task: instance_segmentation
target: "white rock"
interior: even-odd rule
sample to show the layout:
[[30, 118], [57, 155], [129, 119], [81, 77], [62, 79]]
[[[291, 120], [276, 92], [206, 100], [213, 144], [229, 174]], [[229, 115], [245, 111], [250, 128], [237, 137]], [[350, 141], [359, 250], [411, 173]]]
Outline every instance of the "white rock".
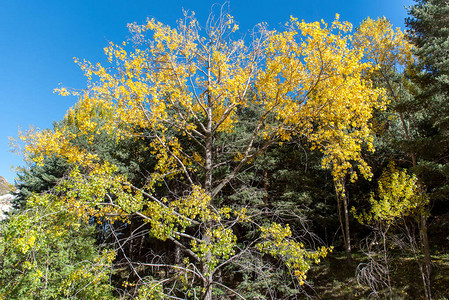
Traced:
[[7, 195], [0, 196], [0, 221], [6, 219], [7, 217], [6, 213], [12, 210], [12, 206], [11, 203], [15, 196], [11, 194], [5, 194]]

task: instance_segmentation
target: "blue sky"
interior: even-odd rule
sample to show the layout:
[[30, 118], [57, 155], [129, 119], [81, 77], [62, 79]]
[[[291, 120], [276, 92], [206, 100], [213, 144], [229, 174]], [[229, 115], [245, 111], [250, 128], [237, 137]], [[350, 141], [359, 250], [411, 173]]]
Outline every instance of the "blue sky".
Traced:
[[[147, 17], [153, 17], [162, 22], [174, 26], [177, 19], [181, 17], [183, 8], [194, 11], [200, 21], [204, 21], [208, 15], [212, 4], [222, 1], [140, 0], [54, 0], [39, 1], [27, 0], [20, 1], [0, 0], [0, 174], [10, 182], [14, 182], [15, 174], [10, 167], [23, 165], [21, 157], [9, 151], [8, 137], [16, 137], [19, 128], [26, 130], [31, 126], [39, 128], [50, 128], [54, 120], [62, 120], [66, 110], [75, 103], [76, 98], [58, 96], [52, 92], [59, 84], [74, 88], [83, 88], [86, 84], [86, 80], [78, 66], [73, 61], [73, 56], [93, 62], [104, 61], [103, 49], [110, 41], [119, 43], [128, 38], [126, 24], [132, 22], [143, 23]], [[413, 4], [413, 0], [342, 0], [338, 1], [324, 0], [253, 0], [230, 0], [230, 13], [239, 24], [240, 31], [245, 33], [261, 22], [267, 22], [271, 28], [279, 28], [292, 16], [309, 21], [324, 20], [328, 22], [332, 21], [336, 13], [340, 13], [340, 19], [351, 22], [355, 26], [368, 16], [374, 18], [385, 16], [397, 27], [404, 29], [404, 19], [407, 15], [405, 7]]]

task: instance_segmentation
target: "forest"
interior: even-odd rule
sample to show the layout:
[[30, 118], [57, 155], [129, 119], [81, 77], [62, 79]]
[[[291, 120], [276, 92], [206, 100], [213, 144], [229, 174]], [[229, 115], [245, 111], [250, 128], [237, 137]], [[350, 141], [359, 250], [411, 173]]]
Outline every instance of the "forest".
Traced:
[[63, 96], [76, 96], [77, 102], [51, 129], [26, 131], [19, 134], [27, 164], [19, 171], [13, 211], [0, 224], [0, 299], [436, 299], [447, 299], [449, 292], [449, 2], [439, 0], [419, 0], [409, 9], [405, 32], [393, 27], [387, 18], [367, 19], [353, 26], [336, 15], [332, 24], [320, 21], [310, 23], [291, 17], [282, 30], [273, 30], [259, 23], [249, 35], [240, 33], [237, 22], [221, 7], [201, 25], [193, 13], [185, 12], [175, 29], [150, 18], [145, 24], [129, 23], [129, 40], [104, 47], [107, 64], [75, 59], [88, 81], [84, 90], [61, 87], [54, 91]]

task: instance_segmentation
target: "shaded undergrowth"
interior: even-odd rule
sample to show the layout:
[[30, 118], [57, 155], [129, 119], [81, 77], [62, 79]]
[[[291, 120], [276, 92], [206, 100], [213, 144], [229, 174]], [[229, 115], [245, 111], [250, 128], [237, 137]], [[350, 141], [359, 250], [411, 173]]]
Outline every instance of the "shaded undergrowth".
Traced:
[[[310, 285], [307, 289], [307, 293], [314, 299], [385, 299], [389, 298], [388, 288], [380, 289], [376, 295], [367, 285], [360, 285], [357, 281], [356, 274], [357, 266], [362, 263], [367, 263], [367, 258], [361, 253], [354, 253], [352, 263], [348, 263], [345, 253], [333, 253], [320, 264], [313, 267], [308, 274], [308, 278]], [[424, 299], [424, 295], [420, 273], [418, 264], [413, 257], [405, 257], [399, 253], [393, 253], [391, 259], [391, 272], [393, 299]], [[432, 277], [432, 289], [433, 299], [446, 299], [449, 295], [449, 254], [437, 254], [432, 255], [433, 270]]]

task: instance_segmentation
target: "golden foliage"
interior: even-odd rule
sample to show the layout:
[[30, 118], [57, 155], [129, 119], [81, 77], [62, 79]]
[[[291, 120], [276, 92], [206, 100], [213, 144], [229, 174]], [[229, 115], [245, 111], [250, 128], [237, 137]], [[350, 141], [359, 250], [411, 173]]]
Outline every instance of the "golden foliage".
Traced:
[[[187, 14], [176, 29], [151, 19], [142, 25], [128, 25], [136, 47], [128, 49], [128, 44], [116, 45], [112, 43], [104, 49], [109, 63], [108, 67], [76, 59], [90, 83], [86, 91], [80, 94], [63, 88], [58, 90], [61, 95], [75, 94], [79, 97], [78, 103], [66, 113], [63, 125], [51, 130], [39, 131], [22, 137], [26, 143], [26, 155], [37, 163], [42, 163], [45, 156], [58, 155], [78, 166], [60, 186], [64, 193], [64, 199], [78, 216], [87, 215], [108, 218], [113, 221], [134, 212], [151, 224], [151, 234], [160, 239], [178, 239], [191, 224], [207, 224], [201, 239], [193, 238], [190, 246], [192, 256], [204, 261], [211, 271], [221, 261], [235, 254], [236, 235], [223, 223], [235, 216], [240, 223], [251, 221], [245, 210], [233, 211], [227, 207], [216, 209], [211, 204], [213, 198], [232, 178], [244, 163], [248, 163], [271, 144], [286, 141], [299, 136], [306, 137], [312, 145], [324, 153], [323, 167], [331, 169], [336, 182], [348, 174], [355, 180], [354, 163], [364, 177], [370, 176], [370, 169], [362, 158], [362, 147], [373, 150], [370, 121], [374, 109], [382, 109], [387, 104], [382, 90], [375, 88], [364, 75], [376, 68], [371, 62], [362, 61], [370, 43], [352, 46], [351, 24], [339, 21], [338, 14], [332, 25], [321, 22], [308, 23], [291, 18], [285, 31], [269, 31], [263, 25], [248, 46], [243, 39], [231, 40], [237, 28], [231, 16], [224, 17], [224, 21], [202, 31], [194, 17]], [[117, 142], [125, 138], [146, 138], [151, 140], [151, 153], [157, 160], [154, 174], [149, 178], [146, 186], [139, 189], [134, 187], [110, 165], [102, 161], [96, 153], [76, 146], [75, 139], [83, 135], [91, 144], [100, 132], [114, 136]], [[302, 283], [311, 262], [325, 256], [328, 250], [324, 248], [313, 253], [306, 251], [303, 245], [290, 238], [289, 228], [274, 224], [262, 229], [262, 241], [259, 245], [260, 250], [283, 259]], [[215, 140], [233, 131], [239, 119], [238, 110], [250, 107], [258, 107], [262, 113], [255, 121], [252, 136], [244, 147], [234, 151], [236, 167], [226, 178], [213, 178], [213, 169], [222, 163], [212, 152]], [[157, 199], [152, 193], [157, 182], [177, 175], [183, 176], [190, 185], [189, 195], [171, 199]], [[179, 136], [185, 136], [203, 150], [190, 155], [179, 140]], [[196, 183], [194, 176], [200, 169], [205, 173], [205, 182]], [[253, 145], [257, 138], [264, 145], [257, 150]]]
[[[176, 130], [205, 145], [207, 134], [233, 131], [233, 124], [238, 121], [237, 108], [243, 108], [252, 103], [263, 108], [264, 113], [255, 134], [270, 140], [289, 140], [295, 135], [307, 136], [312, 144], [324, 152], [323, 167], [331, 168], [335, 179], [340, 178], [349, 172], [356, 179], [352, 166], [356, 162], [362, 175], [368, 177], [371, 171], [360, 156], [363, 145], [372, 150], [372, 139], [370, 135], [370, 120], [374, 108], [383, 108], [387, 102], [381, 97], [384, 91], [374, 88], [362, 75], [374, 67], [371, 63], [363, 62], [364, 54], [377, 61], [378, 50], [373, 49], [370, 39], [358, 39], [357, 47], [352, 47], [351, 24], [336, 19], [332, 24], [300, 22], [293, 17], [288, 24], [288, 29], [281, 32], [271, 31], [261, 28], [260, 37], [247, 47], [242, 40], [232, 41], [228, 36], [235, 30], [231, 16], [224, 22], [233, 28], [212, 28], [202, 37], [196, 20], [192, 16], [179, 21], [179, 29], [174, 29], [152, 19], [143, 25], [130, 24], [129, 28], [139, 47], [127, 52], [124, 46], [111, 44], [104, 50], [112, 67], [107, 68], [87, 62], [79, 63], [88, 78], [96, 77], [75, 107], [66, 114], [67, 123], [76, 125], [82, 135], [91, 135], [103, 131], [116, 134], [117, 138], [126, 137], [156, 136], [152, 144], [159, 159], [159, 172], [163, 174], [174, 172], [182, 163], [186, 169], [204, 160], [197, 153], [194, 158], [183, 155], [181, 146], [175, 139], [164, 134], [168, 129]], [[70, 140], [76, 137], [64, 128], [51, 131], [41, 131], [27, 137], [27, 153], [38, 162], [42, 161], [42, 155], [53, 153], [67, 157], [70, 162], [89, 164], [97, 160], [96, 155], [70, 145]], [[359, 35], [364, 31], [371, 31], [379, 25], [368, 20], [359, 28]], [[270, 124], [265, 121], [270, 114], [281, 122]], [[70, 92], [62, 87], [59, 91], [63, 96]], [[103, 120], [101, 124], [95, 120], [94, 116], [101, 116]], [[378, 41], [383, 43], [391, 37], [386, 36]], [[146, 40], [147, 34], [152, 34], [152, 39]]]
[[373, 192], [370, 198], [371, 209], [367, 212], [364, 212], [358, 215], [355, 213], [355, 209], [353, 208], [356, 218], [362, 223], [382, 223], [388, 226], [400, 220], [404, 217], [410, 215], [415, 216], [421, 216], [426, 210], [429, 199], [418, 179], [415, 174], [409, 175], [406, 170], [398, 170], [391, 161], [387, 168], [383, 173], [378, 182], [378, 191], [376, 196]]

